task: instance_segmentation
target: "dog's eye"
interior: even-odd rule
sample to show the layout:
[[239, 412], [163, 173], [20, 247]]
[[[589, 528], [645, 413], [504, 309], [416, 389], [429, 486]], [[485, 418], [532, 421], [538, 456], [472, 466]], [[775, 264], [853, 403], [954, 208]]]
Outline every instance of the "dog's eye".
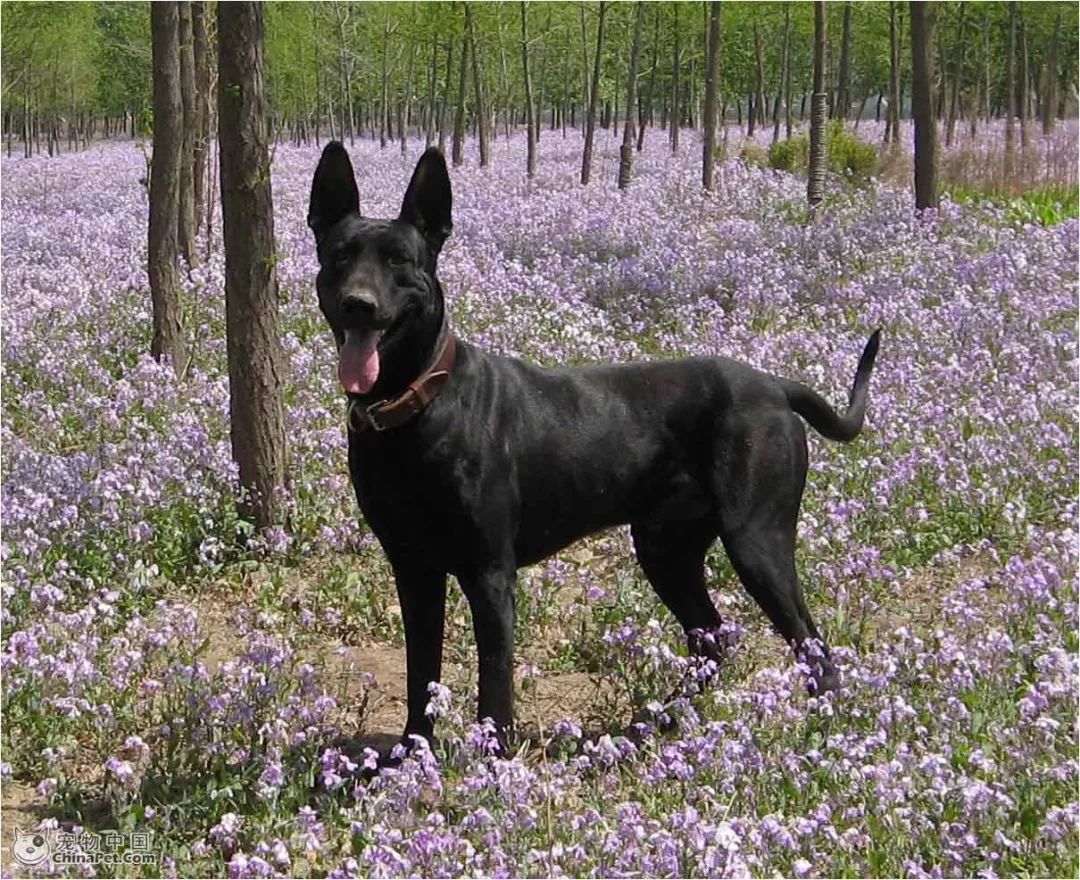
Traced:
[[388, 264], [392, 269], [399, 269], [404, 267], [408, 262], [407, 258], [399, 254], [389, 255]]

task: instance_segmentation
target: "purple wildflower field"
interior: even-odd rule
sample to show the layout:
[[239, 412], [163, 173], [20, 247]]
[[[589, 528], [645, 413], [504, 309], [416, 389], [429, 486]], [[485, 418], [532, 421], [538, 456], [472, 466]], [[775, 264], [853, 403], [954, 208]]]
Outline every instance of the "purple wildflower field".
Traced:
[[[648, 138], [628, 192], [615, 189], [618, 141], [601, 133], [590, 187], [579, 187], [580, 138], [544, 132], [537, 178], [526, 182], [521, 137], [494, 142], [492, 166], [454, 168], [455, 226], [439, 264], [458, 334], [490, 349], [550, 364], [709, 354], [731, 356], [804, 381], [841, 403], [863, 342], [874, 327], [885, 328], [864, 435], [847, 447], [813, 438], [797, 560], [810, 605], [834, 649], [844, 686], [838, 695], [806, 696], [802, 672], [740, 585], [719, 548], [710, 556], [712, 595], [730, 623], [730, 654], [716, 685], [692, 701], [659, 702], [692, 669], [679, 630], [635, 567], [626, 532], [598, 536], [522, 574], [519, 590], [519, 713], [526, 738], [511, 760], [492, 756], [488, 729], [468, 723], [475, 695], [473, 640], [461, 591], [451, 589], [445, 684], [431, 689], [439, 739], [368, 782], [358, 774], [403, 721], [402, 632], [388, 569], [358, 516], [346, 473], [344, 416], [334, 349], [314, 300], [315, 253], [304, 218], [317, 149], [278, 145], [272, 166], [285, 353], [288, 357], [289, 528], [253, 538], [233, 512], [219, 222], [208, 260], [184, 282], [185, 323], [196, 357], [182, 383], [149, 358], [145, 161], [137, 144], [113, 143], [53, 159], [2, 160], [3, 776], [5, 819], [58, 831], [150, 830], [160, 864], [120, 867], [131, 876], [659, 876], [1075, 876], [1080, 871], [1077, 739], [1077, 225], [1024, 225], [999, 206], [949, 202], [932, 216], [916, 217], [910, 191], [873, 181], [861, 189], [833, 180], [822, 223], [804, 227], [805, 180], [731, 159], [719, 168], [717, 193], [700, 191], [700, 150], [691, 136], [674, 158], [661, 132]], [[422, 143], [402, 154], [364, 140], [351, 148], [365, 214], [394, 216]], [[1075, 154], [1076, 126], [1058, 134]], [[675, 732], [659, 733], [661, 715], [677, 721]]]

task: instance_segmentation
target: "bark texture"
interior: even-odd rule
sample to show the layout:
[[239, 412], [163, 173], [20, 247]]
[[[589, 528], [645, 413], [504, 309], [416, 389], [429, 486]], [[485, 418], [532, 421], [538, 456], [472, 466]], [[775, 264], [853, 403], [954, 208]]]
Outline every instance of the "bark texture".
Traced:
[[635, 7], [633, 36], [629, 67], [623, 139], [620, 149], [620, 160], [617, 179], [618, 189], [624, 189], [630, 184], [635, 138], [635, 103], [644, 5], [641, 1]]
[[151, 345], [152, 356], [160, 362], [165, 357], [169, 358], [177, 375], [182, 374], [187, 363], [179, 300], [179, 279], [177, 265], [180, 170], [182, 145], [182, 103], [180, 90], [179, 33], [177, 2], [151, 3], [152, 66], [154, 123], [153, 134], [153, 155], [150, 174], [148, 247], [148, 273], [151, 292], [153, 329]]
[[211, 56], [207, 26], [207, 9], [204, 0], [197, 0], [191, 4], [195, 77], [196, 107], [196, 132], [193, 155], [194, 163], [194, 187], [196, 222], [197, 226], [203, 225], [203, 217], [207, 202], [208, 165], [211, 113]]
[[960, 111], [960, 98], [963, 76], [966, 45], [965, 35], [965, 7], [961, 6], [959, 10], [958, 33], [954, 74], [952, 78], [946, 133], [946, 146], [950, 147], [954, 141], [956, 124]]
[[1052, 135], [1054, 130], [1058, 103], [1058, 48], [1060, 39], [1061, 21], [1061, 16], [1059, 12], [1055, 19], [1054, 28], [1048, 50], [1045, 65], [1042, 104], [1042, 122], [1043, 132], [1046, 137]]
[[249, 493], [240, 504], [241, 515], [250, 516], [260, 528], [281, 520], [281, 492], [285, 479], [285, 443], [282, 395], [283, 356], [279, 331], [276, 268], [263, 55], [263, 6], [257, 2], [218, 3], [219, 75], [219, 142], [226, 285], [226, 324], [230, 387], [232, 454], [238, 466], [241, 485]]
[[845, 2], [843, 14], [841, 48], [839, 67], [837, 103], [836, 115], [842, 119], [846, 119], [850, 115], [851, 99], [851, 62], [852, 2]]
[[677, 153], [679, 148], [680, 127], [682, 122], [681, 109], [680, 74], [681, 60], [679, 23], [678, 18], [680, 4], [676, 3], [672, 5], [673, 17], [673, 46], [672, 69], [672, 84], [670, 128], [670, 142], [672, 153]]
[[483, 83], [479, 60], [479, 54], [476, 50], [476, 31], [470, 3], [464, 3], [466, 26], [470, 48], [477, 126], [481, 167], [487, 167], [490, 153], [489, 146], [489, 123]]
[[180, 0], [178, 4], [180, 76], [181, 97], [183, 112], [181, 164], [180, 174], [178, 244], [180, 252], [191, 267], [196, 264], [196, 243], [197, 221], [194, 172], [195, 162], [195, 148], [198, 132], [196, 98], [192, 5], [190, 0]]
[[930, 3], [913, 0], [910, 4], [912, 59], [912, 113], [915, 129], [915, 148], [914, 169], [916, 204], [917, 209], [936, 208], [938, 204], [937, 181], [937, 135], [932, 93], [933, 83], [934, 8]]
[[717, 0], [712, 0], [709, 4], [708, 35], [706, 64], [703, 148], [702, 183], [705, 190], [712, 191], [714, 183], [715, 148], [717, 117], [719, 52], [721, 17], [721, 3]]
[[597, 95], [599, 88], [604, 22], [607, 8], [604, 0], [600, 0], [598, 14], [596, 50], [594, 60], [592, 83], [590, 89], [588, 109], [586, 119], [586, 129], [580, 181], [582, 185], [588, 184], [590, 178], [594, 138], [595, 136]]
[[1008, 2], [1008, 16], [1006, 50], [1006, 112], [1005, 135], [1005, 178], [1011, 178], [1015, 168], [1016, 138], [1015, 122], [1016, 106], [1016, 2]]
[[464, 160], [463, 151], [466, 117], [466, 94], [468, 59], [470, 48], [467, 30], [463, 24], [462, 45], [458, 83], [457, 100], [452, 145], [452, 163], [454, 167], [462, 165]]
[[900, 68], [901, 64], [899, 16], [900, 12], [900, 4], [894, 0], [890, 4], [890, 64], [887, 119], [885, 137], [885, 142], [899, 145], [900, 103]]
[[811, 119], [807, 190], [808, 206], [808, 222], [812, 223], [817, 220], [819, 209], [824, 196], [824, 185], [826, 166], [826, 148], [825, 131], [828, 108], [828, 96], [824, 89], [824, 81], [826, 29], [824, 0], [816, 0], [814, 7], [815, 14], [813, 60], [813, 90], [811, 98]]
[[526, 108], [527, 132], [527, 174], [530, 178], [534, 176], [536, 164], [537, 130], [538, 126], [536, 108], [533, 101], [532, 84], [530, 72], [527, 24], [527, 5], [523, 0], [520, 4], [523, 77], [524, 81]]
[[1020, 130], [1020, 140], [1022, 150], [1026, 149], [1028, 145], [1029, 93], [1029, 58], [1027, 34], [1027, 28], [1021, 9], [1017, 9], [1017, 23], [1019, 30], [1020, 43], [1018, 80], [1019, 94], [1017, 101]]

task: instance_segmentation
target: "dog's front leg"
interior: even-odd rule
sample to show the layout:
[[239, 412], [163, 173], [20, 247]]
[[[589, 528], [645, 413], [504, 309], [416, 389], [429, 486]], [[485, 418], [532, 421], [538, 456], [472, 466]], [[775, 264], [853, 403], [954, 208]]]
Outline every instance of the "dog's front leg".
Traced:
[[478, 719], [491, 718], [499, 729], [500, 737], [510, 732], [513, 719], [512, 701], [516, 570], [510, 566], [494, 568], [472, 576], [461, 578], [462, 586], [470, 605], [479, 658], [479, 686]]
[[407, 658], [407, 699], [408, 713], [404, 737], [415, 734], [431, 740], [434, 722], [425, 712], [429, 701], [428, 684], [440, 681], [441, 673], [446, 593], [446, 577], [444, 573], [409, 567], [395, 566], [394, 571], [405, 633]]

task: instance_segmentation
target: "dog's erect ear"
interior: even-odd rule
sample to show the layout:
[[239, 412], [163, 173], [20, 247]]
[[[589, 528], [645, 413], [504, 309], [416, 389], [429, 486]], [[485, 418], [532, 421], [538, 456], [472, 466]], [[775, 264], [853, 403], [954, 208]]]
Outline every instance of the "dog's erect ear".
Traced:
[[331, 141], [324, 149], [313, 179], [307, 222], [318, 240], [324, 232], [350, 213], [359, 213], [359, 195], [352, 166], [345, 148], [340, 142]]
[[399, 219], [410, 223], [422, 233], [434, 253], [438, 254], [452, 229], [451, 211], [452, 207], [451, 186], [444, 156], [436, 147], [429, 147], [418, 162], [405, 195]]

